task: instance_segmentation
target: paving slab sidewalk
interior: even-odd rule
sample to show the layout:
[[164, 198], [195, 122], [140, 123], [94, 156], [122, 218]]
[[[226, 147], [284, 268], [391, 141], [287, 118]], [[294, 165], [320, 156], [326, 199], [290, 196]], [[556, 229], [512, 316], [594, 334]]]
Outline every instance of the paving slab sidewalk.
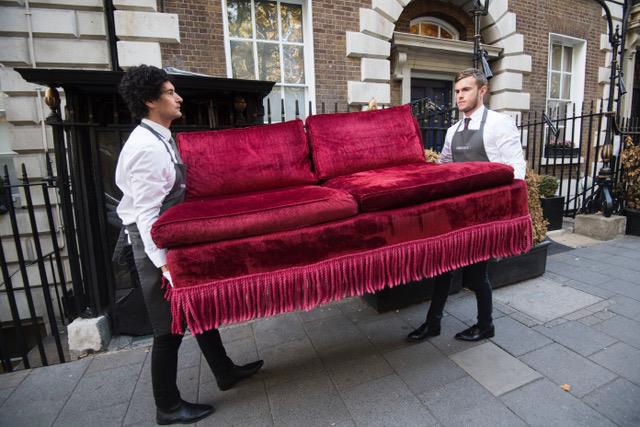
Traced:
[[[496, 337], [475, 344], [456, 341], [452, 336], [474, 319], [474, 294], [464, 291], [452, 297], [442, 327], [443, 335], [415, 345], [404, 342], [404, 336], [422, 321], [428, 305], [379, 314], [358, 298], [337, 302], [306, 313], [293, 313], [224, 328], [221, 333], [232, 358], [240, 363], [263, 357], [266, 366], [255, 377], [226, 392], [220, 392], [192, 337], [186, 337], [180, 353], [179, 385], [184, 398], [216, 405], [216, 413], [197, 424], [204, 426], [347, 426], [360, 425], [429, 426], [607, 425], [640, 426], [640, 278], [638, 266], [640, 238], [629, 236], [609, 242], [588, 242], [588, 246], [556, 252], [549, 257], [549, 270], [543, 277], [496, 291]], [[70, 363], [0, 375], [0, 426], [104, 426], [155, 425], [150, 380], [150, 340], [120, 337], [112, 341], [111, 352], [90, 356]]]

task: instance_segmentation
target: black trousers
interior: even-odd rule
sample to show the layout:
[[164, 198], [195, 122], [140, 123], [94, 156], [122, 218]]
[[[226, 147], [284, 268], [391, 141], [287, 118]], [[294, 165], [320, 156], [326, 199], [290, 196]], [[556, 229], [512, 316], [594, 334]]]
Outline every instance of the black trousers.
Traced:
[[[165, 410], [174, 407], [179, 403], [181, 398], [177, 385], [178, 352], [183, 336], [168, 334], [167, 335], [155, 336], [153, 342], [151, 365], [153, 396], [157, 407]], [[234, 365], [227, 355], [218, 330], [214, 329], [194, 336], [200, 348], [215, 376], [219, 376], [232, 369]]]
[[[478, 325], [482, 330], [492, 324], [492, 289], [488, 274], [488, 261], [485, 261], [471, 265], [462, 268], [463, 278], [463, 285], [472, 290], [476, 294], [477, 308], [477, 321]], [[444, 308], [451, 288], [451, 282], [454, 276], [450, 271], [448, 279], [439, 281], [434, 288], [430, 306], [427, 315], [427, 322], [439, 322], [443, 315]]]
[[[178, 352], [183, 336], [171, 334], [171, 313], [169, 303], [164, 299], [162, 287], [162, 275], [160, 269], [153, 264], [144, 251], [144, 246], [136, 226], [132, 225], [127, 227], [132, 246], [136, 268], [145, 303], [145, 307], [151, 323], [154, 335], [151, 364], [153, 394], [157, 407], [164, 409], [175, 407], [180, 401], [180, 394], [176, 384], [177, 378]], [[215, 376], [219, 376], [231, 370], [234, 366], [231, 360], [227, 355], [218, 330], [214, 329], [195, 336], [198, 344]]]

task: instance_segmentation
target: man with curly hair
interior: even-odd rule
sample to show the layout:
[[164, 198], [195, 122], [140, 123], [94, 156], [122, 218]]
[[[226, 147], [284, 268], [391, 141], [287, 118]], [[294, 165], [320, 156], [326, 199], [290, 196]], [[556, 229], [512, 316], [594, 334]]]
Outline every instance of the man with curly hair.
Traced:
[[[182, 98], [177, 93], [170, 76], [163, 70], [152, 66], [142, 65], [128, 69], [120, 84], [120, 93], [133, 115], [141, 120], [124, 145], [119, 157], [115, 176], [117, 185], [123, 193], [117, 212], [126, 229], [126, 233], [121, 233], [121, 237], [131, 244], [147, 313], [154, 333], [151, 360], [152, 388], [156, 406], [156, 420], [158, 424], [191, 423], [203, 418], [214, 412], [214, 408], [209, 405], [190, 403], [182, 400], [176, 383], [178, 352], [183, 336], [171, 334], [171, 313], [169, 303], [163, 298], [162, 277], [171, 285], [171, 275], [166, 263], [166, 251], [157, 247], [151, 238], [150, 230], [160, 214], [170, 207], [183, 201], [185, 190], [185, 171], [178, 151], [169, 129], [172, 121], [181, 117]], [[220, 390], [227, 390], [241, 380], [255, 374], [261, 367], [264, 361], [260, 360], [241, 366], [235, 365], [227, 355], [218, 330], [214, 329], [195, 336], [198, 344], [216, 378]]]

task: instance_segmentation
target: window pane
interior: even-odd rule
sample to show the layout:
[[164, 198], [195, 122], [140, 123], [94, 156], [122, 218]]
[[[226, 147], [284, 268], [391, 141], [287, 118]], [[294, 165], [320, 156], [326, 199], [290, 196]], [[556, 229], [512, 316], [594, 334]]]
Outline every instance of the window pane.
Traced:
[[233, 77], [243, 79], [255, 79], [254, 60], [252, 42], [242, 41], [232, 41], [230, 42]]
[[560, 74], [552, 72], [550, 76], [550, 98], [556, 98], [556, 99], [560, 98]]
[[571, 98], [571, 75], [563, 75], [562, 78], [562, 88], [561, 95], [562, 99], [567, 99], [567, 100]]
[[229, 0], [227, 4], [229, 33], [231, 37], [237, 37], [252, 38], [251, 17], [251, 0]]
[[302, 46], [287, 46], [283, 46], [284, 61], [285, 83], [305, 83], [303, 48]]
[[410, 26], [410, 33], [413, 34], [419, 34], [419, 24], [415, 24]]
[[454, 38], [452, 34], [450, 33], [445, 29], [441, 27], [441, 38], [449, 39], [453, 39]]
[[255, 5], [256, 33], [256, 38], [266, 40], [277, 40], [278, 36], [277, 25], [277, 3], [273, 1], [256, 0]]
[[285, 99], [285, 114], [286, 120], [291, 120], [295, 118], [295, 111], [296, 99], [298, 102], [299, 116], [304, 117], [306, 116], [305, 109], [305, 88], [298, 88], [284, 87]]
[[302, 10], [302, 6], [293, 4], [281, 3], [280, 7], [281, 9], [282, 31], [282, 40], [292, 42], [303, 42]]
[[561, 63], [562, 47], [563, 46], [554, 44], [552, 47], [552, 60], [551, 69], [555, 71], [560, 71], [561, 69]]
[[258, 57], [258, 75], [260, 80], [266, 80], [280, 82], [281, 78], [279, 50], [278, 44], [272, 43], [257, 43]]
[[422, 23], [420, 24], [421, 30], [420, 34], [425, 36], [438, 37], [438, 26], [434, 24], [428, 23]]
[[565, 46], [563, 52], [564, 52], [563, 63], [563, 71], [571, 72], [572, 68], [572, 60], [573, 48], [568, 46]]

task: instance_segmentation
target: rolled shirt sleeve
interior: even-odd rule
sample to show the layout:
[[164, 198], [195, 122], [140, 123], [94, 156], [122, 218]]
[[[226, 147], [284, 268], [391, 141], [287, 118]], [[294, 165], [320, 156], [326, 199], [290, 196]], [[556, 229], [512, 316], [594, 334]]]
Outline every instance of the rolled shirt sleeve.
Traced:
[[445, 141], [441, 152], [438, 161], [441, 164], [448, 163], [453, 161], [451, 149], [451, 144], [453, 136], [457, 127], [457, 124], [448, 129], [445, 137]]

